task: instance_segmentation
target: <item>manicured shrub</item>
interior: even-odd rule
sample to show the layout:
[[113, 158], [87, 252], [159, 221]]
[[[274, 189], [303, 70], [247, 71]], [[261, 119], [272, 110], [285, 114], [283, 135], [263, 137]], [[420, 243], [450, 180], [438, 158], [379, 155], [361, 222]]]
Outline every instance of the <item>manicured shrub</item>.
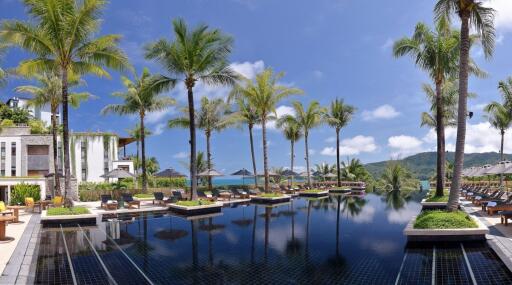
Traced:
[[418, 215], [414, 224], [414, 229], [447, 229], [470, 228], [476, 228], [478, 227], [476, 223], [468, 214], [463, 211], [455, 211], [451, 212], [440, 210], [434, 210], [430, 211], [424, 211], [419, 215]]
[[15, 205], [20, 204], [24, 205], [26, 196], [27, 197], [32, 197], [35, 201], [39, 201], [40, 199], [40, 192], [41, 190], [39, 185], [35, 184], [28, 184], [22, 183], [14, 186], [11, 195], [11, 199], [10, 201], [11, 205]]

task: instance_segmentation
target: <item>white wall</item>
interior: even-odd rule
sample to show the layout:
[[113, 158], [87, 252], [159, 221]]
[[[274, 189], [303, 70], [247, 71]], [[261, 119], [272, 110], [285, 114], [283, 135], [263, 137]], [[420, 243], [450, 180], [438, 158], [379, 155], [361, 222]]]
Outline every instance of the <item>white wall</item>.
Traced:
[[[6, 149], [5, 166], [5, 176], [10, 178], [11, 174], [11, 166], [14, 164], [16, 167], [16, 176], [22, 176], [27, 174], [22, 174], [21, 169], [22, 171], [21, 164], [21, 137], [17, 136], [19, 137], [0, 137], [0, 147], [2, 142], [6, 143], [5, 144]], [[14, 141], [16, 144], [16, 161], [12, 161], [11, 149], [11, 145]]]

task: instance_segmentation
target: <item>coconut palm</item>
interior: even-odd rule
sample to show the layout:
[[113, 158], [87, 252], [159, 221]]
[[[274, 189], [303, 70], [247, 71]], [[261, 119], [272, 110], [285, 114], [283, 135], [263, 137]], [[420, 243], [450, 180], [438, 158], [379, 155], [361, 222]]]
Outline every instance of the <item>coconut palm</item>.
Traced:
[[[294, 167], [294, 160], [295, 156], [294, 147], [295, 144], [303, 135], [301, 126], [294, 116], [285, 116], [278, 119], [276, 126], [281, 129], [286, 139], [290, 141], [290, 154], [291, 158], [290, 165], [290, 170], [293, 171]], [[291, 176], [291, 185], [293, 185], [293, 176]]]
[[[136, 158], [139, 162], [140, 160], [140, 151], [141, 131], [141, 127], [139, 123], [138, 123], [131, 129], [127, 130], [128, 134], [136, 141]], [[144, 132], [144, 136], [147, 137], [151, 135], [153, 135], [152, 134], [151, 130], [147, 129], [145, 129]]]
[[394, 191], [409, 190], [417, 184], [417, 181], [413, 177], [410, 171], [399, 162], [397, 161], [389, 161], [381, 177], [381, 183], [387, 191]]
[[257, 170], [255, 157], [253, 135], [253, 129], [255, 125], [260, 123], [260, 116], [256, 113], [256, 108], [251, 105], [246, 98], [237, 98], [236, 101], [238, 107], [237, 111], [230, 115], [231, 120], [234, 122], [244, 123], [247, 124], [249, 133], [250, 147], [252, 163], [253, 168], [254, 178], [255, 187], [258, 187], [258, 182], [257, 184], [258, 179], [256, 174]]
[[174, 86], [175, 80], [159, 75], [151, 75], [148, 69], [145, 67], [140, 77], [134, 76], [134, 81], [122, 75], [121, 80], [127, 91], [122, 92], [116, 92], [111, 95], [122, 98], [124, 102], [121, 104], [111, 104], [106, 106], [101, 112], [102, 114], [115, 113], [122, 115], [128, 115], [137, 114], [139, 117], [140, 130], [141, 150], [142, 186], [143, 193], [147, 191], [147, 179], [145, 149], [145, 118], [149, 113], [164, 110], [170, 106], [175, 104], [175, 100], [168, 97], [163, 97], [159, 94], [168, 90]]
[[341, 173], [343, 178], [348, 180], [351, 181], [367, 181], [369, 180], [371, 176], [365, 168], [359, 159], [352, 158], [351, 160], [347, 160], [347, 162], [341, 162]]
[[509, 77], [505, 80], [500, 81], [498, 85], [498, 89], [500, 92], [504, 101], [504, 105], [509, 109], [512, 110], [512, 77]]
[[123, 52], [117, 46], [121, 36], [109, 34], [96, 37], [101, 23], [101, 15], [106, 2], [102, 0], [77, 1], [73, 0], [23, 0], [29, 15], [28, 21], [10, 20], [4, 21], [0, 29], [0, 37], [2, 41], [8, 44], [20, 47], [35, 56], [35, 58], [20, 62], [18, 69], [24, 74], [36, 73], [46, 71], [58, 70], [62, 83], [62, 114], [65, 184], [64, 197], [66, 197], [71, 185], [68, 109], [68, 78], [74, 74], [80, 75], [91, 74], [103, 77], [110, 77], [104, 67], [120, 70], [130, 68], [127, 58]]
[[[204, 152], [200, 151], [198, 151], [196, 157], [196, 173], [199, 173], [207, 170], [207, 162], [205, 158]], [[190, 169], [190, 160], [189, 162], [185, 162], [183, 161], [179, 163], [182, 164], [185, 168]], [[201, 184], [204, 184], [204, 178], [200, 178], [199, 181], [200, 179]]]
[[[214, 131], [219, 132], [223, 130], [233, 123], [230, 117], [226, 116], [229, 111], [229, 105], [220, 98], [211, 100], [206, 97], [202, 97], [199, 111], [195, 113], [195, 119], [196, 127], [204, 131], [206, 139], [207, 168], [212, 170], [211, 140], [211, 136]], [[190, 123], [188, 116], [188, 108], [183, 108], [183, 117], [180, 117], [169, 120], [168, 127], [172, 128], [179, 127], [188, 127]], [[208, 185], [209, 191], [212, 191], [212, 178], [208, 176]]]
[[205, 25], [199, 25], [190, 31], [183, 19], [177, 19], [173, 21], [174, 41], [170, 42], [162, 38], [146, 47], [146, 58], [155, 60], [163, 66], [171, 76], [181, 79], [184, 83], [187, 91], [190, 138], [190, 161], [191, 199], [197, 199], [196, 145], [196, 132], [194, 100], [194, 88], [198, 81], [208, 85], [234, 85], [238, 79], [238, 75], [233, 71], [228, 62], [228, 56], [232, 49], [232, 38], [223, 34], [220, 30], [214, 29], [210, 29]]
[[336, 170], [336, 165], [331, 165], [325, 162], [323, 162], [319, 164], [315, 164], [315, 173], [321, 176], [324, 176], [328, 174], [334, 173]]
[[[54, 169], [54, 185], [55, 193], [61, 195], [58, 161], [58, 145], [57, 140], [59, 125], [57, 116], [62, 100], [62, 82], [59, 76], [54, 73], [33, 74], [34, 79], [38, 81], [38, 86], [29, 85], [19, 86], [14, 91], [21, 93], [28, 93], [34, 97], [29, 101], [29, 105], [41, 108], [44, 106], [49, 106], [51, 114], [51, 123], [53, 147]], [[72, 107], [79, 108], [80, 102], [92, 98], [92, 95], [86, 92], [81, 92], [79, 93], [69, 93], [69, 102]], [[69, 89], [82, 83], [77, 76], [70, 76], [68, 79]]]
[[[495, 129], [499, 130], [501, 136], [500, 151], [500, 160], [503, 161], [504, 159], [504, 139], [506, 130], [511, 127], [512, 121], [512, 114], [510, 110], [505, 105], [495, 101], [494, 101], [485, 106], [484, 111], [487, 113], [486, 117], [488, 118], [489, 122]], [[500, 174], [500, 186], [503, 186], [503, 174]]]
[[329, 110], [324, 115], [324, 119], [328, 125], [334, 128], [336, 132], [336, 155], [337, 177], [337, 183], [338, 187], [341, 187], [341, 180], [340, 157], [339, 151], [340, 147], [340, 133], [341, 129], [345, 127], [350, 121], [356, 110], [353, 106], [345, 104], [343, 100], [336, 98], [333, 102], [332, 100]]
[[459, 197], [460, 183], [464, 159], [464, 152], [466, 129], [468, 82], [470, 67], [469, 53], [471, 44], [470, 31], [470, 24], [479, 37], [485, 57], [489, 58], [493, 53], [495, 41], [495, 37], [494, 18], [495, 10], [491, 8], [485, 7], [483, 3], [475, 0], [438, 0], [434, 10], [437, 19], [448, 17], [453, 13], [458, 15], [461, 23], [460, 46], [459, 73], [458, 77], [459, 81], [459, 93], [456, 146], [453, 178], [450, 189], [449, 199], [447, 207], [450, 210], [457, 210]]
[[264, 189], [267, 193], [270, 189], [269, 186], [268, 163], [266, 129], [267, 128], [266, 124], [277, 116], [276, 113], [277, 104], [283, 99], [291, 95], [298, 94], [302, 94], [302, 90], [297, 88], [293, 88], [278, 84], [278, 81], [285, 75], [281, 73], [274, 74], [273, 70], [268, 68], [256, 75], [254, 82], [246, 78], [242, 84], [237, 84], [230, 93], [230, 99], [237, 99], [244, 98], [248, 104], [254, 107], [256, 112], [259, 116], [262, 129], [263, 155], [264, 167], [264, 174], [265, 180]]
[[322, 118], [325, 111], [320, 105], [317, 101], [311, 101], [307, 109], [304, 109], [303, 105], [299, 102], [294, 102], [293, 105], [295, 113], [296, 118], [299, 124], [303, 130], [305, 146], [305, 154], [307, 173], [308, 186], [312, 187], [311, 186], [311, 182], [309, 162], [309, 150], [308, 139], [310, 130], [322, 123]]

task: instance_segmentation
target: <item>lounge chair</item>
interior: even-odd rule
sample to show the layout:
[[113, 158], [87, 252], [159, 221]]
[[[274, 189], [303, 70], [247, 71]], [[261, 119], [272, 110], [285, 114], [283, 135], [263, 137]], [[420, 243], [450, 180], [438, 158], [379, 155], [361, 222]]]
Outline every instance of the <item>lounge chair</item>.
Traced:
[[174, 199], [171, 197], [165, 199], [163, 192], [156, 192], [152, 193], [154, 194], [153, 204], [164, 205], [168, 204], [169, 203], [173, 203], [175, 199]]
[[207, 191], [198, 191], [198, 197], [204, 199], [211, 201], [216, 201], [217, 197], [213, 196], [211, 192]]
[[508, 195], [507, 199], [503, 200], [504, 199], [496, 199], [488, 201], [485, 201], [481, 203], [482, 211], [487, 212], [487, 207], [490, 206], [488, 207], [499, 205], [508, 204], [512, 203], [512, 195]]
[[41, 205], [39, 202], [35, 202], [33, 198], [31, 197], [26, 197], [24, 203], [25, 201], [25, 211], [30, 210], [28, 211], [35, 212], [35, 209], [38, 209], [39, 214], [41, 211]]
[[128, 193], [123, 193], [122, 196], [123, 202], [125, 203], [125, 207], [129, 209], [136, 206], [139, 210], [140, 208], [140, 201], [136, 200], [134, 200], [132, 194]]
[[13, 212], [9, 210], [7, 210], [5, 203], [2, 201], [0, 201], [0, 215], [5, 216], [13, 216]]
[[236, 198], [245, 199], [249, 198], [249, 194], [245, 191], [242, 189], [233, 189], [232, 191], [235, 197]]
[[483, 196], [475, 197], [474, 204], [480, 206], [478, 205], [482, 205], [482, 203], [490, 201], [499, 201], [505, 194], [505, 192], [503, 191], [497, 191], [487, 197]]
[[257, 188], [253, 188], [255, 189], [249, 189], [249, 194], [252, 195], [257, 195], [261, 194], [261, 191]]
[[[114, 201], [111, 195], [107, 194], [105, 195], [100, 195], [101, 202], [100, 207], [106, 210], [113, 210], [114, 208], [116, 209], [118, 208], [118, 204], [117, 201]], [[115, 208], [114, 206], [115, 204]]]
[[173, 198], [174, 197], [176, 198], [174, 199], [181, 200], [188, 200], [187, 198], [182, 191], [178, 190], [176, 190], [172, 191]]
[[512, 195], [505, 200], [499, 201], [493, 201], [487, 202], [486, 209], [488, 215], [492, 215], [499, 211], [507, 211], [512, 210]]

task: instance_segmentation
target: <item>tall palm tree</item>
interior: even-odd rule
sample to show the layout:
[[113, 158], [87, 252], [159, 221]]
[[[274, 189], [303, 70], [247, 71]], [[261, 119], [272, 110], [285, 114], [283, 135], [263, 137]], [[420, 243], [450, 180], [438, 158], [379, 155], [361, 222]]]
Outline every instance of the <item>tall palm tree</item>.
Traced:
[[248, 79], [244, 79], [244, 83], [236, 85], [230, 93], [230, 99], [237, 98], [242, 98], [246, 99], [248, 103], [255, 108], [257, 114], [259, 115], [262, 128], [263, 153], [265, 184], [263, 189], [267, 192], [270, 190], [269, 185], [268, 164], [266, 126], [267, 122], [275, 118], [277, 105], [281, 100], [291, 95], [297, 94], [301, 94], [303, 91], [297, 88], [293, 88], [278, 84], [278, 81], [285, 75], [281, 73], [274, 74], [273, 70], [268, 68], [258, 74], [257, 74], [254, 82]]
[[509, 109], [512, 110], [512, 77], [509, 77], [505, 80], [501, 80], [498, 85], [498, 89], [500, 92], [504, 101], [504, 105]]
[[[127, 130], [128, 134], [136, 141], [136, 159], [139, 160], [140, 160], [140, 150], [141, 132], [141, 128], [140, 123], [138, 123], [131, 129]], [[145, 129], [144, 132], [144, 136], [146, 137], [152, 135], [152, 134], [151, 130], [147, 129]]]
[[[299, 123], [294, 117], [290, 116], [288, 117], [283, 117], [277, 120], [277, 127], [282, 129], [284, 135], [286, 139], [290, 141], [291, 158], [290, 165], [290, 170], [293, 171], [294, 167], [294, 160], [295, 156], [294, 147], [295, 144], [303, 135], [301, 127]], [[291, 177], [291, 184], [293, 187], [293, 174]]]
[[152, 112], [164, 110], [170, 106], [175, 104], [175, 100], [168, 97], [163, 97], [159, 94], [168, 90], [174, 86], [175, 80], [159, 75], [151, 75], [146, 67], [139, 78], [134, 74], [135, 79], [133, 81], [128, 78], [123, 76], [121, 80], [127, 91], [121, 92], [116, 92], [111, 95], [122, 98], [124, 102], [121, 104], [112, 104], [108, 105], [102, 110], [102, 114], [112, 113], [116, 113], [120, 115], [138, 114], [140, 122], [141, 157], [142, 179], [142, 189], [145, 193], [147, 189], [147, 179], [145, 149], [145, 129], [144, 120], [146, 115]]
[[309, 150], [308, 139], [310, 130], [322, 123], [322, 118], [325, 111], [320, 105], [317, 101], [311, 101], [306, 110], [300, 102], [294, 102], [293, 105], [296, 119], [303, 130], [305, 146], [305, 154], [307, 173], [308, 186], [312, 187], [311, 186], [311, 182], [309, 160]]
[[237, 98], [236, 100], [238, 108], [236, 112], [230, 115], [232, 122], [238, 122], [247, 124], [249, 133], [250, 147], [252, 163], [253, 168], [254, 178], [255, 187], [258, 187], [258, 178], [256, 174], [257, 171], [254, 148], [253, 131], [254, 126], [260, 123], [260, 117], [257, 113], [255, 107], [250, 104], [246, 98]]
[[151, 44], [146, 47], [146, 58], [155, 60], [161, 64], [169, 73], [173, 77], [179, 78], [184, 82], [188, 95], [188, 103], [190, 139], [190, 168], [191, 190], [191, 199], [197, 199], [196, 137], [196, 132], [194, 100], [193, 90], [198, 81], [208, 85], [234, 85], [239, 77], [228, 64], [228, 57], [231, 52], [233, 40], [232, 38], [223, 34], [220, 30], [214, 29], [210, 29], [205, 25], [199, 25], [190, 31], [183, 19], [175, 19], [172, 24], [175, 38], [173, 42], [161, 39]]
[[102, 0], [77, 1], [73, 0], [23, 0], [28, 12], [29, 20], [25, 21], [13, 20], [4, 21], [0, 29], [0, 38], [6, 43], [20, 47], [36, 57], [19, 63], [19, 69], [25, 74], [45, 71], [58, 70], [62, 83], [62, 112], [65, 188], [64, 197], [66, 197], [71, 185], [68, 109], [68, 77], [73, 74], [83, 75], [92, 74], [103, 77], [109, 77], [109, 73], [103, 68], [106, 67], [119, 70], [130, 69], [127, 57], [118, 47], [120, 35], [109, 34], [96, 37], [101, 23], [101, 15], [106, 2]]
[[[211, 100], [206, 97], [202, 97], [201, 99], [199, 112], [195, 112], [195, 121], [196, 127], [204, 131], [206, 139], [207, 168], [212, 169], [211, 138], [213, 132], [215, 131], [220, 132], [232, 124], [232, 120], [226, 115], [229, 111], [229, 105], [220, 98]], [[183, 109], [184, 116], [169, 120], [168, 127], [172, 128], [179, 127], [189, 127], [190, 121], [187, 115], [189, 112], [187, 107]], [[209, 191], [212, 191], [212, 178], [208, 176], [208, 185]]]
[[[500, 160], [503, 161], [504, 159], [504, 138], [506, 130], [511, 127], [512, 121], [512, 115], [511, 110], [506, 107], [505, 105], [495, 101], [493, 101], [486, 106], [483, 110], [487, 113], [487, 117], [490, 123], [495, 129], [499, 130], [501, 136], [500, 151]], [[500, 186], [503, 186], [503, 174], [500, 174]]]
[[323, 162], [319, 164], [315, 164], [315, 173], [323, 177], [324, 176], [328, 174], [333, 173], [336, 171], [336, 165], [331, 165], [325, 162]]
[[[40, 107], [49, 106], [51, 114], [51, 123], [53, 147], [54, 169], [54, 189], [56, 194], [61, 194], [59, 172], [58, 146], [57, 139], [58, 135], [59, 123], [57, 116], [59, 108], [62, 102], [62, 82], [59, 76], [54, 73], [44, 73], [32, 75], [38, 81], [38, 86], [29, 85], [19, 86], [14, 91], [21, 93], [28, 93], [34, 97], [29, 101], [29, 105]], [[79, 107], [81, 101], [87, 100], [93, 96], [86, 92], [81, 92], [79, 93], [68, 93], [70, 105], [75, 108]], [[68, 79], [69, 89], [82, 83], [78, 77], [79, 76], [70, 76]]]
[[470, 24], [478, 35], [484, 51], [484, 55], [488, 58], [493, 54], [495, 39], [494, 16], [496, 10], [483, 6], [483, 3], [475, 0], [438, 0], [434, 10], [437, 19], [448, 17], [455, 12], [459, 17], [461, 24], [459, 64], [459, 73], [458, 77], [459, 81], [459, 93], [456, 146], [453, 178], [450, 189], [449, 199], [447, 207], [450, 211], [458, 209], [458, 205], [460, 184], [464, 159], [464, 152], [466, 129], [468, 80], [470, 69], [470, 63], [469, 54], [471, 42], [470, 33]]
[[341, 187], [341, 180], [340, 157], [339, 151], [340, 145], [340, 133], [341, 129], [345, 127], [350, 121], [356, 110], [353, 106], [344, 103], [343, 99], [336, 98], [333, 102], [332, 100], [329, 110], [324, 115], [324, 119], [328, 125], [334, 128], [336, 132], [336, 155], [337, 177], [337, 183], [338, 187]]

